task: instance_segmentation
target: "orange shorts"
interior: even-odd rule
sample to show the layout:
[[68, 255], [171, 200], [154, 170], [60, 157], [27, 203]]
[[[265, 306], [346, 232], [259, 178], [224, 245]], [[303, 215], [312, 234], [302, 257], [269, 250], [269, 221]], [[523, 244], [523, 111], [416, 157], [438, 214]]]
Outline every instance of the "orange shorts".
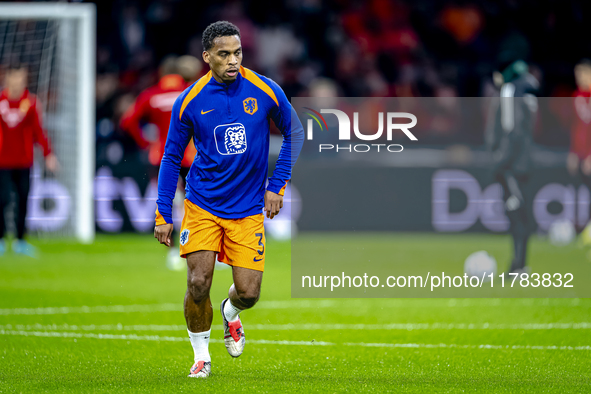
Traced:
[[265, 246], [266, 242], [264, 230], [264, 214], [259, 214], [239, 219], [226, 219], [216, 216], [201, 208], [187, 199], [184, 203], [185, 211], [180, 234], [180, 255], [185, 258], [188, 253], [204, 250], [219, 252], [218, 260], [232, 266], [241, 267], [264, 272], [265, 254]]

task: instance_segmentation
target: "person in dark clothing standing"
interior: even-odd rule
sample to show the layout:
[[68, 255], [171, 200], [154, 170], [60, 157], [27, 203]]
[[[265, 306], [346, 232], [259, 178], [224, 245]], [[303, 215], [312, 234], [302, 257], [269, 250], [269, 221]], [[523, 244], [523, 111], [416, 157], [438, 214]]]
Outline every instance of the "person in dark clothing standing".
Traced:
[[526, 265], [527, 246], [531, 228], [529, 211], [527, 206], [528, 200], [525, 195], [527, 182], [531, 165], [531, 149], [533, 142], [533, 130], [537, 109], [537, 99], [535, 95], [539, 88], [539, 82], [528, 70], [528, 66], [523, 60], [517, 60], [502, 68], [503, 72], [496, 72], [494, 78], [496, 83], [500, 88], [500, 99], [495, 102], [493, 119], [487, 132], [487, 142], [492, 153], [493, 167], [493, 174], [496, 181], [500, 183], [503, 189], [504, 210], [510, 222], [510, 232], [513, 238], [514, 255], [508, 272], [522, 273], [527, 272]]
[[0, 148], [0, 256], [6, 252], [5, 235], [5, 211], [10, 201], [11, 191], [17, 192], [17, 208], [15, 213], [16, 225], [16, 238], [13, 244], [13, 253], [35, 256], [35, 248], [25, 241], [25, 222], [27, 210], [27, 203], [30, 186], [30, 169], [33, 164], [35, 142], [42, 147], [47, 170], [53, 172], [57, 170], [59, 165], [56, 156], [51, 152], [50, 143], [43, 131], [40, 112], [36, 97], [26, 89], [28, 72], [25, 67], [18, 66], [7, 70], [4, 90], [0, 94], [0, 126], [3, 142]]

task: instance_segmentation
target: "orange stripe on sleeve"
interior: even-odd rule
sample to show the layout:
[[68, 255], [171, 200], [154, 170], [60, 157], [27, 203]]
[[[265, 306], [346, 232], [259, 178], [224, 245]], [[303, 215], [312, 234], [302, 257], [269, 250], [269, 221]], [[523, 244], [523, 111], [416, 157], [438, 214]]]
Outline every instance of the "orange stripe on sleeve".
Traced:
[[157, 207], [156, 212], [156, 226], [163, 225], [163, 224], [167, 224], [165, 220], [159, 212]]
[[281, 188], [278, 194], [281, 196], [284, 196], [285, 190], [287, 185], [289, 181], [290, 180], [286, 181], [285, 185]]
[[250, 70], [241, 66], [240, 68], [240, 72], [243, 77], [249, 81], [262, 90], [273, 99], [275, 103], [279, 106], [277, 98], [273, 90], [254, 73]]
[[184, 99], [180, 111], [179, 118], [180, 120], [185, 109], [191, 100], [195, 98], [205, 85], [209, 82], [212, 77], [212, 73], [210, 70], [206, 75], [199, 79]]

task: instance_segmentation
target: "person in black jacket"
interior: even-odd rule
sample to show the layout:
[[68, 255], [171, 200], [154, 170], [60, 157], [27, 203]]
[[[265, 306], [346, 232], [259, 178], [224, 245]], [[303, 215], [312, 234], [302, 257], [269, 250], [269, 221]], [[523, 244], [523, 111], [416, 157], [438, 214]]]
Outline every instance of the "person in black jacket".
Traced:
[[500, 88], [500, 99], [495, 101], [493, 119], [487, 132], [487, 142], [492, 154], [494, 180], [500, 183], [503, 189], [504, 210], [510, 222], [510, 232], [513, 238], [514, 250], [514, 255], [508, 272], [522, 273], [527, 272], [526, 265], [527, 246], [530, 233], [530, 218], [525, 191], [531, 165], [531, 149], [533, 141], [533, 130], [537, 107], [537, 100], [535, 94], [539, 88], [539, 82], [528, 70], [528, 66], [523, 60], [517, 60], [502, 68], [503, 72], [496, 72], [494, 76], [495, 82]]

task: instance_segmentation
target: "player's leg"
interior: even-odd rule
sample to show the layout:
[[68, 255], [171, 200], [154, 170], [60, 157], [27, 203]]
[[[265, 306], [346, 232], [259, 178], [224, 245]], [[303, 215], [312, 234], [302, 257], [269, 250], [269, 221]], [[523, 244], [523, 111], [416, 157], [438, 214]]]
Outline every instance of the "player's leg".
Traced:
[[[581, 246], [586, 246], [591, 244], [591, 220], [589, 220], [588, 206], [585, 210], [580, 204], [576, 204], [576, 217], [581, 219], [581, 216], [586, 215], [586, 222], [582, 225], [577, 219], [577, 230], [581, 233], [579, 238], [579, 242]], [[586, 175], [582, 169], [579, 165], [576, 181], [581, 184], [585, 186], [591, 192], [591, 175]], [[588, 259], [591, 260], [591, 250], [587, 254]], [[584, 211], [580, 213], [578, 209], [584, 209]]]
[[[260, 296], [260, 291], [262, 280], [263, 272], [235, 266], [233, 269], [233, 283], [229, 290], [229, 298], [231, 304], [235, 306], [237, 310], [244, 310], [252, 308], [258, 301]], [[230, 318], [230, 321], [235, 320], [237, 316], [226, 314], [226, 318]]]
[[224, 324], [224, 339], [227, 350], [231, 356], [236, 357], [241, 355], [245, 346], [245, 336], [243, 327], [239, 315], [243, 311], [251, 308], [256, 304], [259, 299], [263, 272], [246, 268], [233, 266], [233, 283], [230, 288], [228, 298], [223, 301], [220, 308]]
[[27, 211], [27, 202], [30, 189], [30, 169], [21, 169], [13, 171], [14, 182], [16, 185], [16, 189], [18, 198], [17, 221], [16, 225], [17, 227], [17, 239], [24, 240], [25, 230], [25, 222]]
[[207, 377], [211, 369], [211, 360], [208, 348], [209, 341], [213, 316], [213, 311], [210, 298], [210, 291], [215, 262], [215, 252], [211, 251], [199, 251], [187, 255], [187, 290], [184, 301], [184, 312], [191, 343], [194, 351], [194, 356], [195, 364], [191, 369], [191, 374], [188, 376], [203, 377]]
[[525, 220], [523, 218], [522, 212], [515, 212], [520, 216], [514, 219], [515, 224], [512, 227], [512, 232], [514, 247], [514, 257], [510, 268], [510, 272], [515, 272], [519, 270], [523, 270], [526, 265], [527, 247], [529, 236], [526, 226]]
[[506, 174], [502, 183], [504, 192], [505, 210], [507, 216], [510, 222], [510, 230], [513, 240], [513, 249], [514, 255], [508, 272], [520, 272], [524, 270], [526, 265], [527, 247], [529, 237], [528, 218], [525, 197], [523, 191], [523, 181], [511, 174]]
[[189, 201], [185, 200], [184, 207], [185, 211], [181, 228], [181, 234], [179, 242], [181, 255], [187, 258], [187, 291], [185, 296], [184, 305], [185, 316], [188, 330], [195, 357], [195, 363], [191, 369], [190, 377], [208, 377], [211, 370], [211, 361], [208, 348], [213, 311], [209, 294], [215, 263], [215, 256], [221, 249], [223, 234], [223, 229], [217, 222], [218, 218]]
[[30, 188], [30, 169], [20, 169], [12, 171], [13, 182], [16, 186], [17, 198], [16, 223], [16, 238], [13, 249], [16, 253], [26, 255], [32, 257], [36, 257], [36, 248], [26, 242], [24, 238], [26, 230], [26, 225], [27, 205]]
[[229, 291], [229, 297], [223, 301], [220, 307], [224, 323], [224, 339], [227, 350], [231, 356], [237, 357], [242, 354], [245, 344], [244, 330], [239, 315], [241, 311], [253, 307], [259, 299], [265, 260], [265, 240], [263, 223], [265, 218], [260, 214], [237, 220], [223, 221], [225, 234], [219, 261], [225, 262], [233, 266], [233, 276], [234, 282]]
[[213, 316], [212, 307], [210, 297], [210, 291], [215, 262], [215, 252], [211, 251], [201, 251], [192, 253], [187, 256], [187, 264], [188, 268], [187, 275], [187, 291], [185, 297], [184, 305], [185, 317], [188, 329], [192, 332], [201, 332], [210, 330]]
[[10, 194], [12, 183], [10, 174], [10, 170], [0, 170], [0, 256], [4, 254], [6, 250], [6, 244], [4, 239], [5, 235], [5, 218], [4, 214], [5, 210], [9, 203], [10, 199]]

